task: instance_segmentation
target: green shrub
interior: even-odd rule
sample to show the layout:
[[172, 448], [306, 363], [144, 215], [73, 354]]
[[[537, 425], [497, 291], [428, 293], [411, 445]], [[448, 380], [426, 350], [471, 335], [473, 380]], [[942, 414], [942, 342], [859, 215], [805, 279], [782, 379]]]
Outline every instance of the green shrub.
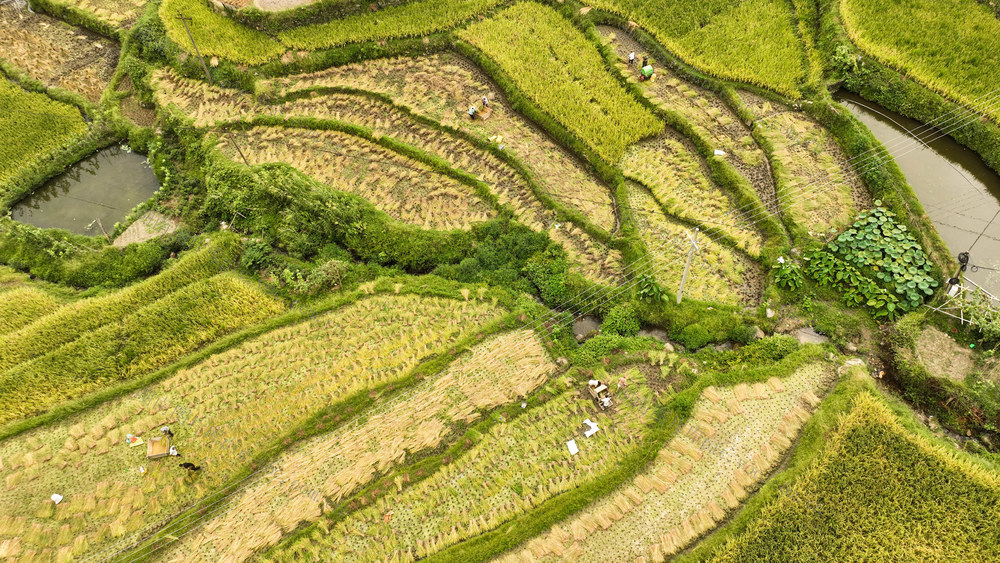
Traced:
[[786, 260], [772, 267], [775, 282], [778, 287], [791, 291], [799, 290], [804, 280], [801, 269], [799, 265], [789, 260]]
[[543, 252], [537, 253], [528, 260], [525, 269], [528, 278], [534, 285], [540, 297], [546, 304], [557, 305], [565, 302], [569, 295], [567, 284], [567, 277], [568, 263], [564, 252], [560, 247], [552, 246]]
[[584, 342], [572, 355], [573, 365], [586, 366], [593, 366], [599, 364], [614, 351], [632, 352], [650, 349], [651, 345], [649, 339], [624, 337], [614, 334], [600, 334]]
[[749, 344], [753, 342], [756, 335], [756, 327], [751, 325], [741, 325], [736, 327], [730, 332], [729, 337], [730, 340], [743, 344]]
[[679, 342], [689, 349], [697, 349], [702, 347], [714, 340], [707, 330], [698, 323], [694, 323], [683, 328], [677, 338]]
[[630, 303], [622, 303], [612, 308], [605, 317], [601, 327], [602, 334], [611, 334], [626, 337], [632, 337], [637, 335], [641, 327], [634, 305]]
[[234, 223], [234, 228], [258, 238], [277, 250], [286, 252], [295, 259], [311, 260], [331, 243], [347, 248], [357, 260], [385, 265], [395, 265], [413, 273], [429, 272], [438, 265], [458, 262], [469, 254], [472, 244], [470, 233], [462, 231], [441, 232], [424, 230], [394, 221], [362, 198], [326, 188], [286, 164], [269, 164], [248, 168], [219, 158], [208, 166], [206, 181], [208, 191], [202, 215], [208, 222], [229, 221], [237, 209], [245, 216]]

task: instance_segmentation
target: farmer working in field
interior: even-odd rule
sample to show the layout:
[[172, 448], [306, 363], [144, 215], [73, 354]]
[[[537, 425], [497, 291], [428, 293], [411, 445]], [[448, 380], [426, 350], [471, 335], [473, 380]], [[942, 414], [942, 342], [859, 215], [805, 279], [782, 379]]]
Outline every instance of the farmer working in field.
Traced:
[[474, 120], [475, 119], [476, 109], [474, 105], [469, 107], [468, 113], [470, 117], [470, 119]]

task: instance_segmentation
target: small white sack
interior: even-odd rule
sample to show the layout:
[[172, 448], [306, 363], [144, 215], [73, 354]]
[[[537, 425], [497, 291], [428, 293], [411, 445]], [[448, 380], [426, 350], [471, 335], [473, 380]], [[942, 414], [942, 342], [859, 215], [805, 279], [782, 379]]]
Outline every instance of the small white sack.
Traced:
[[55, 504], [59, 504], [63, 499], [64, 497], [61, 495], [57, 494], [53, 494], [50, 498]]
[[571, 455], [575, 455], [580, 452], [579, 451], [579, 450], [574, 439], [567, 442], [567, 444], [568, 448]]

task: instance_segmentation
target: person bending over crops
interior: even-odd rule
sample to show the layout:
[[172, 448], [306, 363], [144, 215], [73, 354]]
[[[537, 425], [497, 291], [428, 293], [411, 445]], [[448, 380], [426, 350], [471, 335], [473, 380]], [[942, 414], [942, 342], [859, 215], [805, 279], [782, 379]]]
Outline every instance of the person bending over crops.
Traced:
[[179, 467], [186, 469], [190, 473], [200, 471], [201, 467], [189, 462], [179, 463]]

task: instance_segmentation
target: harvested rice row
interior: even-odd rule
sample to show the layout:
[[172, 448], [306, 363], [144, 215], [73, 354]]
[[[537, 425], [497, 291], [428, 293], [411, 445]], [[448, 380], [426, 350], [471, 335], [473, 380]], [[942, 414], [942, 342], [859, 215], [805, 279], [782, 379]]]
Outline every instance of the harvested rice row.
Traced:
[[[449, 424], [471, 422], [478, 418], [480, 412], [524, 396], [545, 382], [556, 368], [532, 331], [522, 330], [505, 334], [478, 345], [440, 375], [423, 383], [406, 395], [391, 400], [357, 422], [310, 441], [281, 456], [273, 465], [269, 476], [247, 487], [234, 499], [232, 507], [214, 518], [201, 529], [180, 540], [166, 556], [171, 560], [244, 560], [258, 550], [270, 546], [304, 520], [316, 521], [328, 505], [326, 498], [338, 504], [365, 484], [411, 455], [437, 447], [446, 437]], [[249, 520], [257, 523], [251, 529], [245, 525]]]
[[[395, 219], [429, 229], [445, 230], [470, 228], [473, 223], [486, 221], [496, 213], [472, 188], [438, 172], [425, 165], [360, 138], [338, 132], [279, 127], [256, 127], [250, 130], [234, 133], [244, 154], [253, 165], [274, 162], [285, 162], [332, 188], [362, 197]], [[237, 158], [236, 150], [230, 146], [228, 138], [223, 138], [220, 147], [230, 158]]]
[[[711, 529], [744, 499], [750, 490], [763, 480], [797, 436], [812, 409], [802, 394], [822, 392], [834, 375], [826, 364], [814, 363], [801, 368], [786, 379], [722, 389], [708, 388], [695, 405], [692, 417], [660, 453], [650, 469], [580, 514], [559, 524], [560, 530], [582, 530], [570, 539], [558, 530], [530, 541], [521, 550], [502, 557], [503, 562], [564, 559], [584, 562], [649, 560], [662, 561]], [[715, 433], [705, 432], [705, 425], [710, 425]]]
[[565, 247], [573, 265], [588, 279], [599, 282], [611, 282], [622, 277], [621, 252], [609, 248], [579, 229], [557, 221], [555, 212], [541, 205], [525, 180], [509, 165], [471, 143], [419, 123], [407, 115], [387, 104], [362, 96], [346, 94], [336, 94], [300, 99], [270, 106], [256, 104], [250, 97], [180, 77], [170, 71], [158, 71], [153, 78], [158, 103], [165, 106], [173, 104], [194, 120], [196, 125], [205, 126], [249, 119], [266, 114], [290, 117], [313, 117], [337, 120], [371, 129], [375, 135], [391, 137], [441, 158], [457, 168], [473, 174], [488, 185], [496, 195], [501, 205], [511, 205], [518, 220], [536, 231], [547, 232]]
[[[366, 298], [301, 323], [271, 332], [210, 358], [151, 387], [104, 404], [55, 426], [41, 428], [0, 444], [0, 542], [20, 537], [25, 550], [46, 548], [67, 521], [94, 552], [133, 533], [137, 535], [229, 480], [270, 442], [262, 437], [281, 436], [323, 407], [364, 390], [396, 380], [429, 355], [463, 337], [502, 313], [496, 306], [478, 299], [463, 300], [391, 294]], [[170, 425], [175, 435], [173, 441], [186, 460], [205, 467], [194, 479], [186, 477], [173, 458], [155, 461], [145, 459], [146, 446], [131, 448], [124, 444], [127, 433], [150, 440], [162, 425]], [[47, 496], [57, 490], [65, 499], [53, 507]], [[337, 424], [341, 414], [324, 419], [321, 424]], [[37, 534], [23, 535], [24, 531], [37, 528]]]
[[[536, 126], [516, 113], [500, 91], [487, 76], [472, 63], [457, 54], [446, 52], [421, 57], [379, 59], [330, 68], [319, 72], [274, 79], [263, 83], [260, 89], [281, 95], [318, 87], [350, 87], [388, 95], [396, 101], [444, 124], [471, 132], [483, 139], [493, 139], [517, 156], [534, 174], [546, 191], [558, 201], [578, 210], [596, 225], [609, 231], [615, 227], [614, 205], [608, 189], [595, 178], [569, 153]], [[489, 102], [487, 119], [470, 120], [467, 111], [473, 105], [483, 110], [482, 99], [485, 95]]]
[[[620, 403], [616, 412], [598, 411], [591, 399], [579, 396], [579, 384], [569, 386], [560, 396], [512, 421], [496, 424], [484, 440], [455, 462], [441, 468], [437, 473], [410, 489], [392, 494], [329, 528], [318, 527], [310, 534], [274, 554], [276, 560], [300, 560], [308, 554], [322, 552], [339, 561], [409, 560], [426, 557], [454, 544], [498, 527], [560, 493], [578, 487], [606, 471], [631, 452], [641, 440], [652, 413], [652, 393], [637, 369], [621, 373], [644, 399]], [[591, 419], [600, 427], [596, 434], [586, 438], [581, 421]], [[581, 451], [571, 456], [565, 442], [575, 439]]]

